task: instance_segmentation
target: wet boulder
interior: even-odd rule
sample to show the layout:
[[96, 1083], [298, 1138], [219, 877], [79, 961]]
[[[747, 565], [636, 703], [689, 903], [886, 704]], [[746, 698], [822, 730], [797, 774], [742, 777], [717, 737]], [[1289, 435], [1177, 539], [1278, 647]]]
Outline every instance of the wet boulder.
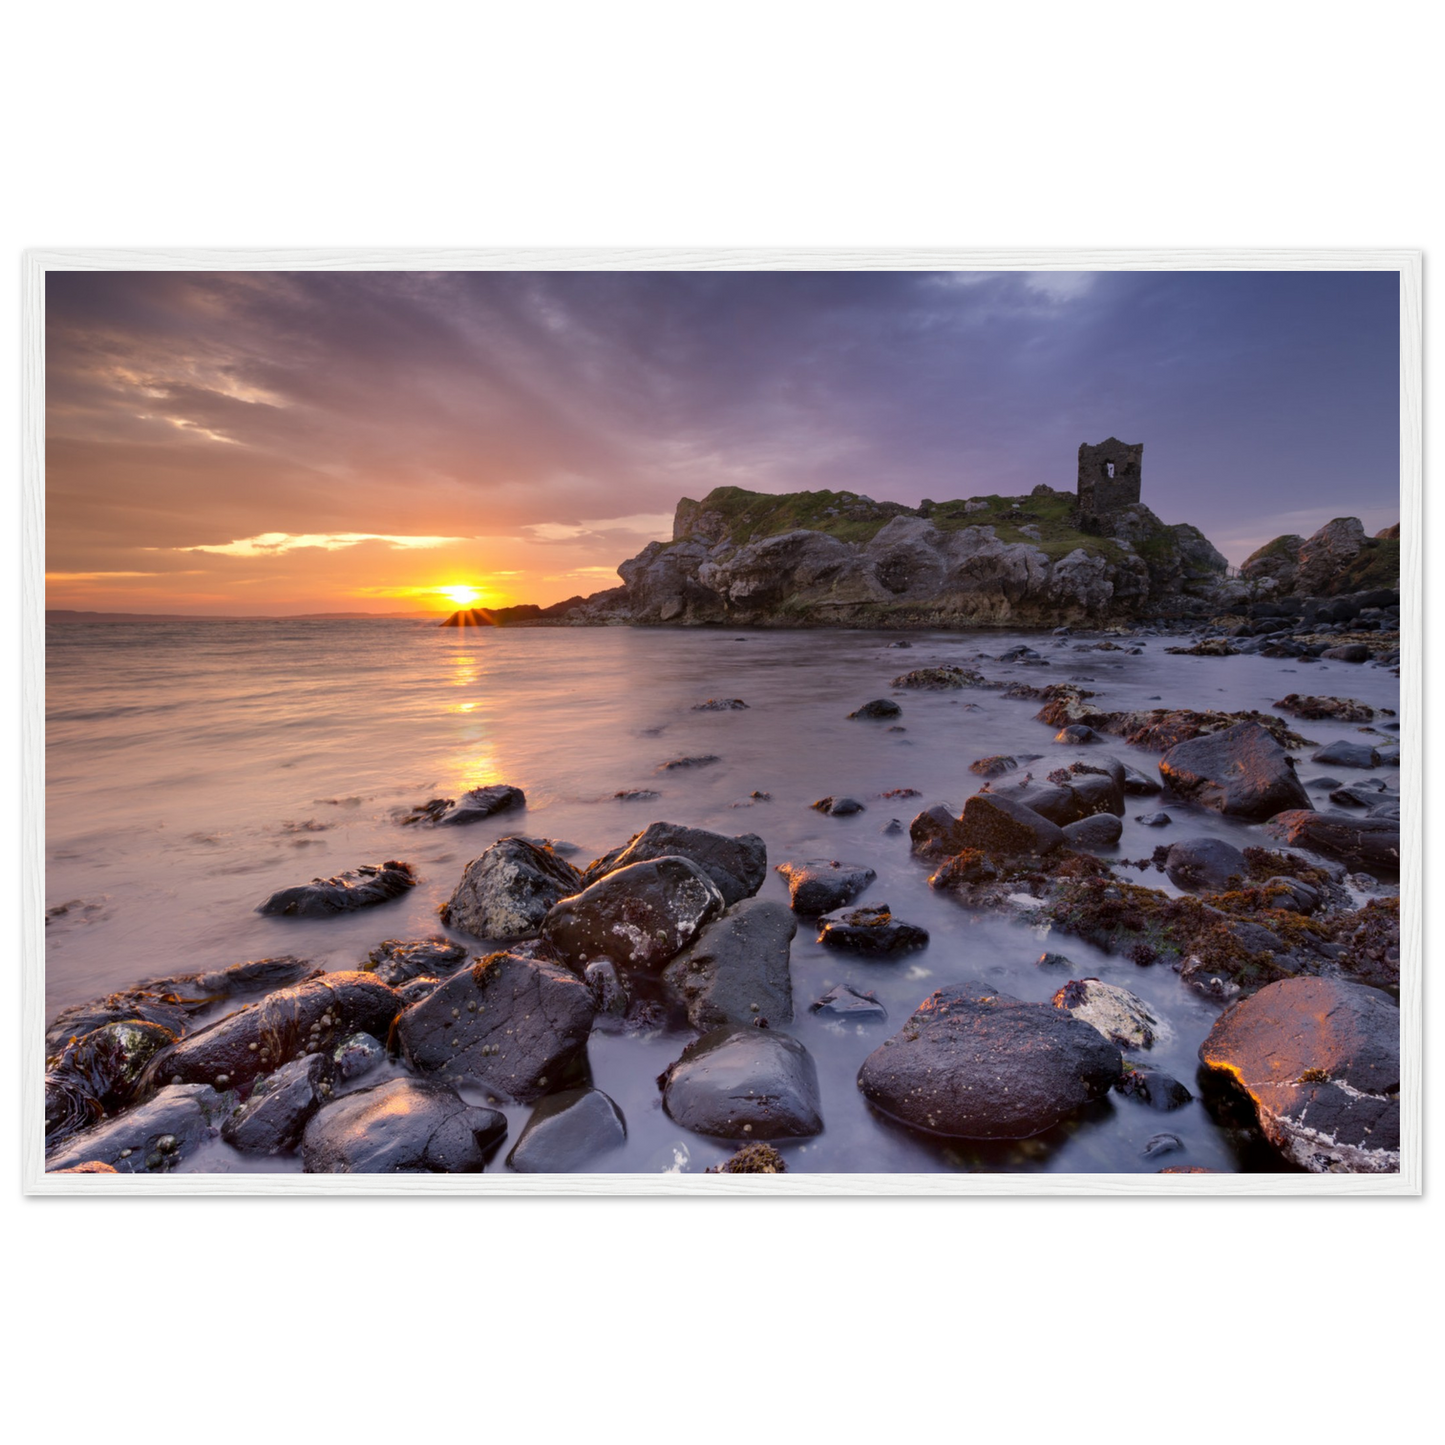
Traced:
[[588, 887], [622, 868], [635, 864], [667, 857], [679, 857], [689, 859], [711, 879], [728, 906], [757, 893], [767, 875], [766, 845], [757, 834], [726, 835], [664, 822], [656, 822], [621, 846], [593, 862], [583, 874], [583, 887]]
[[1114, 1087], [1118, 1093], [1138, 1100], [1156, 1110], [1168, 1112], [1192, 1102], [1194, 1096], [1186, 1086], [1160, 1069], [1126, 1063], [1123, 1074]]
[[149, 990], [172, 992], [206, 1006], [219, 998], [267, 992], [291, 986], [322, 972], [308, 960], [287, 954], [247, 961], [212, 970], [145, 981], [138, 987]]
[[1096, 730], [1085, 724], [1076, 723], [1067, 725], [1056, 734], [1053, 740], [1057, 744], [1080, 745], [1088, 745], [1102, 742], [1103, 738]]
[[47, 1156], [47, 1169], [66, 1170], [88, 1163], [105, 1163], [120, 1173], [167, 1172], [217, 1134], [222, 1122], [235, 1106], [235, 1095], [228, 1091], [220, 1092], [204, 1084], [182, 1084], [164, 1087], [147, 1102], [70, 1138], [60, 1149]]
[[1352, 869], [1392, 876], [1398, 874], [1400, 863], [1400, 820], [1396, 817], [1369, 815], [1365, 816], [1300, 809], [1281, 813], [1271, 820], [1267, 831], [1290, 847], [1303, 848], [1344, 863]]
[[506, 1134], [506, 1118], [496, 1110], [466, 1104], [450, 1085], [431, 1080], [400, 1078], [341, 1096], [313, 1115], [302, 1136], [302, 1164], [306, 1173], [474, 1173], [483, 1171], [489, 1151]]
[[876, 699], [865, 704], [847, 715], [848, 719], [892, 719], [901, 716], [902, 710], [898, 703], [888, 699]]
[[632, 863], [609, 873], [579, 893], [556, 904], [543, 919], [542, 937], [561, 960], [580, 972], [593, 958], [607, 957], [623, 967], [656, 972], [692, 942], [724, 908], [724, 898], [710, 877], [696, 864], [685, 857], [667, 856], [655, 860]]
[[278, 991], [188, 1036], [156, 1055], [148, 1065], [144, 1083], [204, 1083], [244, 1089], [261, 1075], [303, 1055], [322, 1052], [350, 1033], [365, 1032], [385, 1038], [402, 1005], [396, 992], [367, 972], [338, 972], [310, 980], [294, 988]]
[[1249, 865], [1242, 852], [1231, 844], [1218, 838], [1201, 837], [1178, 842], [1169, 847], [1165, 860], [1165, 873], [1176, 886], [1188, 892], [1217, 893], [1246, 886], [1250, 877]]
[[1161, 810], [1152, 813], [1136, 815], [1136, 821], [1143, 826], [1154, 828], [1168, 826], [1173, 822], [1172, 817], [1166, 812]]
[[974, 795], [967, 800], [961, 820], [960, 833], [964, 847], [1001, 855], [1043, 855], [1065, 844], [1064, 835], [1059, 827], [1029, 807], [1002, 795], [985, 792]]
[[976, 987], [934, 992], [914, 1013], [901, 1030], [866, 1058], [858, 1074], [858, 1086], [872, 1107], [895, 1121], [924, 1132], [951, 1137], [983, 1139], [1024, 1139], [1049, 1129], [1088, 1102], [1107, 1093], [1122, 1073], [1122, 1055], [1097, 1030], [1049, 1004], [1028, 1003]]
[[1362, 769], [1373, 769], [1380, 765], [1379, 757], [1375, 749], [1369, 744], [1340, 740], [1331, 743], [1312, 754], [1311, 761], [1326, 766]]
[[760, 1017], [775, 1025], [789, 1023], [794, 1018], [789, 951], [798, 926], [790, 910], [776, 901], [751, 898], [736, 904], [704, 930], [698, 939], [667, 966], [662, 980], [685, 1001], [689, 1020], [701, 1033], [729, 1024], [749, 1024]]
[[397, 1021], [397, 1038], [404, 1057], [421, 1073], [477, 1081], [491, 1093], [528, 1104], [556, 1085], [585, 1049], [595, 1012], [591, 988], [581, 977], [562, 965], [500, 952], [453, 976], [423, 1001], [407, 1009]]
[[275, 1155], [290, 1153], [299, 1145], [306, 1124], [331, 1092], [332, 1064], [325, 1054], [310, 1054], [294, 1060], [258, 1081], [246, 1103], [222, 1123], [222, 1138], [242, 1152]]
[[1129, 796], [1151, 796], [1159, 794], [1162, 790], [1161, 783], [1129, 765], [1124, 765], [1123, 791]]
[[664, 1110], [680, 1126], [711, 1136], [760, 1140], [812, 1136], [822, 1131], [818, 1080], [814, 1063], [804, 1046], [786, 1033], [745, 1027], [715, 1029], [688, 1047], [662, 1077]]
[[1018, 768], [1018, 761], [1012, 755], [992, 755], [977, 760], [969, 765], [969, 771], [985, 777], [999, 776]]
[[1371, 656], [1370, 649], [1363, 644], [1349, 643], [1326, 649], [1320, 656], [1325, 659], [1357, 664], [1368, 662]]
[[1329, 800], [1338, 806], [1345, 807], [1374, 808], [1386, 801], [1384, 796], [1386, 789], [1383, 781], [1376, 778], [1368, 778], [1335, 787], [1329, 794]]
[[692, 711], [713, 712], [747, 710], [749, 706], [744, 700], [736, 698], [728, 699], [711, 698], [701, 703], [692, 705]]
[[437, 826], [464, 826], [501, 813], [521, 809], [526, 807], [525, 795], [521, 789], [510, 785], [495, 785], [471, 790], [443, 810], [435, 819]]
[[1111, 813], [1098, 813], [1079, 820], [1064, 827], [1063, 832], [1066, 845], [1071, 848], [1084, 850], [1109, 847], [1117, 844], [1122, 834], [1122, 824], [1119, 818]]
[[389, 986], [398, 987], [414, 979], [422, 977], [444, 977], [455, 971], [467, 961], [467, 949], [439, 935], [425, 939], [408, 941], [387, 939], [373, 949], [361, 967]]
[[839, 984], [830, 989], [810, 1005], [810, 1012], [827, 1020], [845, 1023], [874, 1023], [886, 1021], [887, 1009], [871, 991], [859, 990], [849, 985]]
[[538, 1103], [506, 1161], [509, 1168], [522, 1173], [571, 1173], [620, 1148], [627, 1141], [625, 1118], [613, 1099], [599, 1090], [590, 1088], [551, 1094]]
[[1284, 748], [1259, 724], [1249, 721], [1174, 745], [1160, 758], [1160, 773], [1176, 793], [1227, 815], [1263, 821], [1285, 810], [1309, 807], [1308, 795], [1294, 772]]
[[1245, 1093], [1254, 1104], [1263, 1134], [1293, 1162], [1311, 1172], [1396, 1172], [1400, 1166], [1400, 1119], [1399, 1086], [1400, 1018], [1398, 1007], [1386, 993], [1358, 984], [1307, 976], [1276, 981], [1222, 1013], [1199, 1051], [1203, 1065]]
[[869, 955], [890, 955], [926, 947], [929, 941], [929, 933], [921, 927], [894, 918], [888, 905], [884, 904], [837, 910], [821, 917], [818, 921], [817, 942], [831, 948]]
[[1051, 997], [1053, 1005], [1094, 1028], [1104, 1037], [1121, 1049], [1146, 1049], [1171, 1036], [1172, 1031], [1147, 1003], [1129, 991], [1092, 977], [1068, 982]]
[[861, 800], [847, 796], [828, 796], [814, 802], [810, 805], [814, 810], [822, 812], [830, 816], [847, 816], [866, 810]]
[[936, 805], [914, 816], [909, 829], [911, 850], [914, 855], [925, 858], [942, 858], [956, 855], [966, 846], [960, 820], [944, 805]]
[[400, 896], [416, 885], [417, 879], [410, 863], [389, 861], [381, 865], [364, 865], [352, 871], [281, 890], [270, 896], [256, 911], [266, 915], [318, 918], [381, 904]]
[[536, 935], [548, 911], [562, 899], [583, 891], [581, 872], [551, 849], [516, 836], [498, 841], [467, 866], [458, 885], [440, 912], [444, 923], [478, 939], [507, 939]]
[[790, 906], [794, 912], [805, 915], [822, 914], [841, 907], [852, 901], [876, 879], [876, 871], [866, 866], [825, 859], [813, 859], [777, 865], [776, 871], [786, 879], [790, 892]]
[[176, 1042], [176, 1034], [166, 1027], [140, 1019], [113, 1021], [70, 1041], [45, 1077], [45, 1112], [47, 1148], [106, 1113], [114, 1113], [130, 1104], [146, 1066], [157, 1053]]

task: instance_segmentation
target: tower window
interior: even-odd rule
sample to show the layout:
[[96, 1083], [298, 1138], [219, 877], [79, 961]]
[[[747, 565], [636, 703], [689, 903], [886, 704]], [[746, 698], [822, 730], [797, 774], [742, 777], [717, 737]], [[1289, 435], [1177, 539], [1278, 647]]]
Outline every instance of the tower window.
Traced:
[[1115, 479], [1115, 465], [1112, 461], [1105, 463], [1106, 476], [1110, 479]]

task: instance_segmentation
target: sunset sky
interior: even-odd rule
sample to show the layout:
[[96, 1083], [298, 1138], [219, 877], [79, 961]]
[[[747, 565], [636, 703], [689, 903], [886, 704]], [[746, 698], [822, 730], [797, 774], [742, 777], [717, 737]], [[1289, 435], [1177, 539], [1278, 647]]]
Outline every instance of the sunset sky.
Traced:
[[473, 586], [482, 605], [551, 601], [616, 585], [616, 564], [669, 532], [676, 501], [728, 483], [772, 492], [831, 487], [907, 503], [1075, 485], [1077, 446], [1113, 435], [1144, 444], [1143, 500], [1167, 522], [1193, 521], [1235, 563], [1269, 537], [1355, 514], [1371, 533], [1398, 520], [1398, 283], [1394, 273], [368, 272], [50, 273], [47, 284], [47, 606], [59, 608], [248, 615], [304, 612], [450, 610], [446, 587]]

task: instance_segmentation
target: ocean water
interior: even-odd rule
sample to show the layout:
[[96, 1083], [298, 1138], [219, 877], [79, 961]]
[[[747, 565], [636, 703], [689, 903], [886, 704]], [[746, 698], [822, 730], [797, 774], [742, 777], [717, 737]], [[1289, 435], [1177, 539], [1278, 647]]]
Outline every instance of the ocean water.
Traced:
[[[1114, 1095], [1049, 1134], [1015, 1144], [978, 1145], [921, 1138], [877, 1118], [855, 1088], [858, 1065], [932, 990], [973, 976], [1024, 999], [1045, 1001], [1068, 977], [1096, 976], [1139, 993], [1174, 1030], [1147, 1058], [1194, 1089], [1198, 1048], [1218, 1011], [1164, 967], [1141, 968], [1072, 939], [969, 910], [927, 888], [928, 867], [910, 858], [906, 824], [919, 809], [943, 801], [958, 810], [981, 783], [968, 764], [991, 753], [1037, 752], [1036, 777], [1080, 754], [1056, 745], [1033, 704], [982, 691], [900, 694], [905, 732], [845, 717], [907, 669], [942, 663], [976, 665], [990, 677], [1034, 683], [1084, 679], [1104, 706], [1266, 708], [1289, 691], [1332, 693], [1396, 708], [1399, 682], [1385, 670], [1343, 664], [1166, 656], [1167, 639], [1149, 639], [1143, 656], [1084, 651], [1036, 634], [909, 633], [910, 650], [889, 648], [899, 635], [848, 631], [748, 632], [614, 628], [453, 630], [423, 622], [274, 620], [48, 626], [47, 650], [46, 907], [70, 906], [46, 926], [47, 1015], [148, 977], [294, 952], [329, 970], [354, 968], [380, 940], [443, 933], [436, 914], [469, 862], [497, 838], [516, 832], [574, 843], [581, 866], [655, 820], [763, 836], [771, 863], [822, 855], [873, 866], [879, 878], [862, 897], [930, 930], [929, 948], [882, 963], [822, 949], [804, 924], [793, 944], [794, 1025], [818, 1066], [825, 1130], [817, 1139], [784, 1145], [792, 1171], [913, 1172], [965, 1169], [1152, 1172], [1167, 1163], [1225, 1170], [1276, 1166], [1239, 1153], [1199, 1100], [1167, 1115]], [[627, 1116], [628, 1144], [595, 1164], [604, 1171], [701, 1170], [736, 1147], [686, 1132], [666, 1118], [655, 1080], [691, 1037], [670, 1031], [643, 1037], [597, 1032], [588, 1047], [591, 1076]], [[276, 889], [392, 857], [411, 861], [422, 880], [404, 899], [327, 921], [263, 917], [254, 909]], [[397, 817], [414, 804], [496, 781], [523, 787], [529, 808], [461, 829], [402, 828]], [[1172, 827], [1154, 831], [1133, 821], [1159, 800], [1131, 798], [1119, 855], [1145, 858], [1160, 843], [1206, 833], [1256, 843], [1259, 830], [1171, 801]], [[837, 982], [873, 991], [890, 1011], [887, 1024], [844, 1026], [810, 1016], [807, 1005]], [[183, 1166], [209, 1170], [299, 1168], [297, 1161], [248, 1159], [217, 1141]], [[974, 661], [1022, 640], [1044, 652], [1049, 667]], [[858, 796], [867, 810], [840, 819], [808, 807], [826, 794]], [[1359, 736], [1348, 724], [1298, 724], [1319, 743]], [[1113, 741], [1106, 750], [1151, 773], [1158, 755]], [[1166, 1130], [1184, 1145], [1163, 1158], [1143, 1155], [1145, 1141]], [[717, 753], [710, 767], [659, 773], [669, 758]], [[1035, 966], [1043, 950], [1067, 953], [1076, 966], [1067, 973]], [[696, 712], [694, 703], [736, 696], [746, 711]], [[787, 901], [784, 881], [771, 871], [761, 895]], [[652, 802], [619, 802], [617, 791], [656, 788]], [[512, 1142], [529, 1110], [507, 1107]], [[895, 802], [880, 795], [906, 786], [923, 796]]]

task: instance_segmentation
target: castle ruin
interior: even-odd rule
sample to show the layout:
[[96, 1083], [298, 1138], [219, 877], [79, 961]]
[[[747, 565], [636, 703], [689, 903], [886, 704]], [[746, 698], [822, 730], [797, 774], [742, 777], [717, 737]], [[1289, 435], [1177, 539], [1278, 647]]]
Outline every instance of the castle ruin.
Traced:
[[1081, 444], [1079, 448], [1077, 493], [1079, 525], [1085, 531], [1106, 531], [1109, 520], [1119, 512], [1141, 500], [1142, 444], [1129, 445], [1111, 437], [1097, 445]]

